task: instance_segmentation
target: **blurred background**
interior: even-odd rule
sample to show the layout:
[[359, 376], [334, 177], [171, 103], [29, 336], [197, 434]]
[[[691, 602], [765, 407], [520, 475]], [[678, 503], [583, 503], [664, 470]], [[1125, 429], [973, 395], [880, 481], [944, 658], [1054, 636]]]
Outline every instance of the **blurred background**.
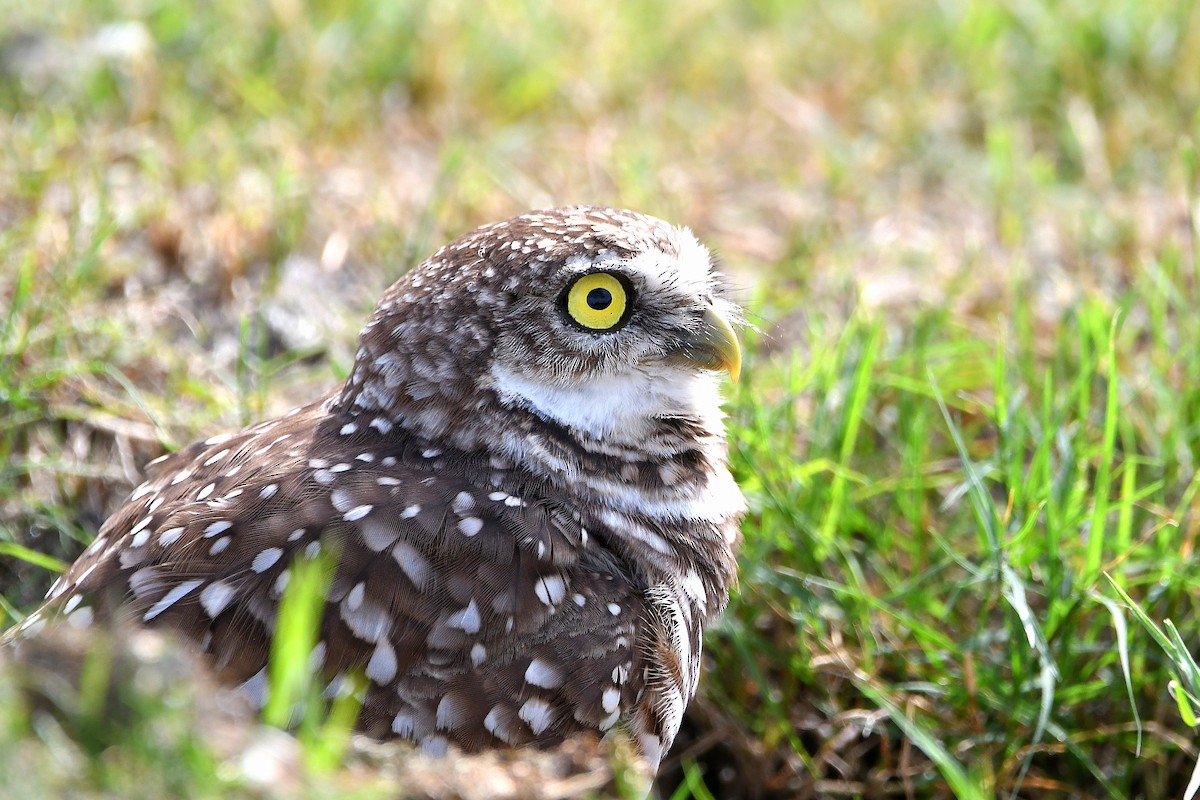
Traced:
[[[358, 329], [387, 285], [454, 235], [531, 208], [582, 202], [632, 207], [690, 227], [716, 252], [749, 311], [745, 379], [730, 391], [735, 470], [751, 502], [739, 594], [708, 642], [708, 672], [659, 788], [662, 797], [1175, 797], [1194, 792], [1197, 624], [1196, 516], [1200, 418], [1200, 205], [1200, 6], [1183, 0], [945, 0], [540, 3], [515, 0], [406, 2], [0, 0], [0, 628], [23, 617], [134, 484], [144, 461], [194, 439], [257, 420], [317, 396], [349, 371]], [[0, 740], [25, 763], [59, 764], [61, 740], [0, 714]], [[107, 750], [83, 749], [74, 792], [149, 791], [87, 763]], [[239, 796], [241, 778], [182, 775], [164, 782], [178, 796]], [[137, 770], [190, 768], [158, 752]]]

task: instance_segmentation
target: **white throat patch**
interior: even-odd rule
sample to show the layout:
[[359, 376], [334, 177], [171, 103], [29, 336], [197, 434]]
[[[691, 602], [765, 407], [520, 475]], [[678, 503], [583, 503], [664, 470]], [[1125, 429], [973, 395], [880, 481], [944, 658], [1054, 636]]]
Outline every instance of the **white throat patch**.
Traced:
[[495, 389], [503, 402], [523, 405], [543, 417], [598, 440], [622, 444], [637, 443], [648, 433], [656, 418], [682, 416], [711, 420], [722, 419], [716, 376], [698, 376], [694, 370], [676, 369], [668, 366], [638, 369], [573, 386], [560, 386], [533, 380], [494, 362], [491, 369]]

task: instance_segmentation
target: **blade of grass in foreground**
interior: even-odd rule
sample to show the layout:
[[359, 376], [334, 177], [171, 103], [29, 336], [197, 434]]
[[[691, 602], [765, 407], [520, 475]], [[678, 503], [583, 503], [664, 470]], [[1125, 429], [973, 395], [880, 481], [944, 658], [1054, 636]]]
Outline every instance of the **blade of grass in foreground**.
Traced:
[[847, 481], [846, 477], [857, 440], [871, 383], [872, 370], [879, 350], [881, 331], [879, 325], [872, 325], [868, 331], [859, 363], [855, 372], [851, 398], [845, 417], [845, 426], [838, 456], [839, 466], [843, 468], [833, 473], [828, 511], [821, 528], [822, 540], [826, 543], [834, 542], [839, 521], [846, 499]]
[[984, 531], [1004, 597], [1016, 614], [1038, 663], [1038, 674], [1035, 682], [1041, 693], [1039, 712], [1026, 757], [1014, 782], [1012, 797], [1016, 797], [1026, 773], [1031, 765], [1034, 752], [1044, 736], [1053, 706], [1056, 688], [1061, 677], [1041, 626], [1027, 599], [1028, 591], [1022, 578], [1009, 564], [1000, 537], [1002, 526], [1000, 513], [983, 483], [983, 476], [969, 455], [960, 431], [950, 415], [934, 376], [930, 372], [929, 379], [934, 397], [940, 409], [955, 446], [967, 480], [967, 492], [978, 523]]
[[898, 705], [893, 702], [861, 675], [853, 674], [852, 679], [859, 690], [887, 713], [895, 725], [933, 761], [959, 800], [984, 800], [988, 796], [968, 775], [961, 765], [936, 738], [914, 720], [909, 718]]
[[714, 796], [705, 784], [700, 770], [694, 761], [688, 761], [684, 767], [684, 780], [669, 800], [715, 800]]
[[1093, 511], [1089, 531], [1083, 582], [1085, 586], [1095, 581], [1101, 570], [1104, 552], [1105, 521], [1109, 510], [1110, 475], [1114, 458], [1119, 400], [1117, 390], [1116, 341], [1120, 326], [1120, 313], [1112, 318], [1107, 339], [1107, 388], [1102, 449], [1099, 455], [1097, 473], [1094, 485]]
[[[1186, 690], [1200, 691], [1200, 670], [1171, 621], [1165, 620], [1166, 633], [1155, 623], [1111, 576], [1104, 572], [1105, 577], [1144, 629], [1148, 632], [1174, 664], [1179, 678], [1170, 682], [1169, 688], [1177, 703], [1181, 717], [1190, 727], [1195, 727], [1197, 722], [1193, 706], [1197, 704], [1194, 695]], [[1200, 789], [1200, 760], [1198, 760], [1183, 796], [1185, 800], [1192, 800]]]
[[[1119, 606], [1110, 599], [1093, 593], [1093, 597], [1108, 609], [1112, 618], [1117, 640], [1117, 646], [1128, 698], [1135, 723], [1137, 732], [1137, 741], [1135, 754], [1140, 756], [1141, 752], [1143, 731], [1142, 723], [1135, 699], [1129, 658], [1127, 625]], [[1105, 577], [1111, 579], [1106, 572]]]
[[6, 556], [15, 558], [44, 569], [57, 573], [64, 573], [69, 565], [54, 557], [34, 550], [14, 542], [0, 542], [0, 556]]
[[272, 640], [268, 667], [269, 696], [262, 715], [268, 724], [285, 729], [295, 724], [304, 712], [313, 677], [309, 662], [318, 635], [327, 588], [331, 579], [334, 560], [323, 548], [315, 559], [297, 558], [289, 568], [289, 578], [281, 600], [276, 631]]
[[266, 723], [282, 728], [294, 728], [303, 748], [306, 765], [315, 772], [327, 772], [340, 764], [361, 708], [361, 699], [366, 689], [366, 680], [361, 670], [346, 673], [326, 713], [319, 673], [312, 670], [311, 657], [320, 629], [326, 594], [337, 561], [334, 554], [323, 548], [315, 558], [298, 557], [289, 568], [290, 576], [281, 601], [276, 632], [273, 639], [268, 668], [268, 700], [263, 716]]

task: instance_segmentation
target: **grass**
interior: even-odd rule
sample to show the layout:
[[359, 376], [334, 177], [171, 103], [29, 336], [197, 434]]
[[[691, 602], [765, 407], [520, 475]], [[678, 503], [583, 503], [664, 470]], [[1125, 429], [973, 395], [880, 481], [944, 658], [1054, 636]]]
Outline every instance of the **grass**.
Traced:
[[[730, 399], [734, 470], [750, 501], [738, 594], [707, 642], [707, 672], [663, 797], [865, 797], [1157, 798], [1195, 793], [1198, 589], [1200, 353], [1200, 12], [1189, 2], [779, 2], [613, 3], [566, 8], [518, 2], [185, 4], [164, 1], [0, 3], [9, 33], [0, 41], [0, 316], [0, 609], [15, 621], [28, 610], [160, 449], [242, 424], [308, 399], [347, 373], [356, 330], [386, 284], [453, 234], [532, 206], [585, 201], [636, 207], [692, 226], [719, 252], [752, 311], [745, 370]], [[213, 793], [210, 761], [161, 757], [163, 786]], [[59, 741], [27, 720], [4, 721], [21, 748]]]

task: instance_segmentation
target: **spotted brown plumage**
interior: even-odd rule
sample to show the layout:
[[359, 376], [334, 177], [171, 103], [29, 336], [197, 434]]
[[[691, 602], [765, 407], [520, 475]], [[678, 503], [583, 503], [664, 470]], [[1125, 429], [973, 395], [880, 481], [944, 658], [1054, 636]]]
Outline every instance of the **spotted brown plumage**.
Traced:
[[372, 736], [409, 738], [430, 750], [554, 744], [578, 732], [628, 731], [653, 767], [669, 747], [697, 684], [703, 626], [724, 608], [733, 580], [743, 500], [727, 469], [717, 371], [737, 374], [741, 359], [731, 325], [738, 318], [706, 251], [688, 231], [634, 212], [581, 206], [531, 213], [474, 230], [443, 248], [390, 287], [364, 329], [354, 367], [344, 385], [312, 404], [234, 434], [216, 437], [151, 462], [147, 476], [14, 636], [28, 636], [55, 618], [81, 627], [114, 614], [181, 631], [209, 655], [218, 674], [261, 702], [267, 690], [265, 670], [278, 604], [297, 559], [313, 558], [323, 548], [338, 557], [317, 645], [309, 660], [334, 692], [351, 669], [365, 673], [367, 684], [359, 728]]

